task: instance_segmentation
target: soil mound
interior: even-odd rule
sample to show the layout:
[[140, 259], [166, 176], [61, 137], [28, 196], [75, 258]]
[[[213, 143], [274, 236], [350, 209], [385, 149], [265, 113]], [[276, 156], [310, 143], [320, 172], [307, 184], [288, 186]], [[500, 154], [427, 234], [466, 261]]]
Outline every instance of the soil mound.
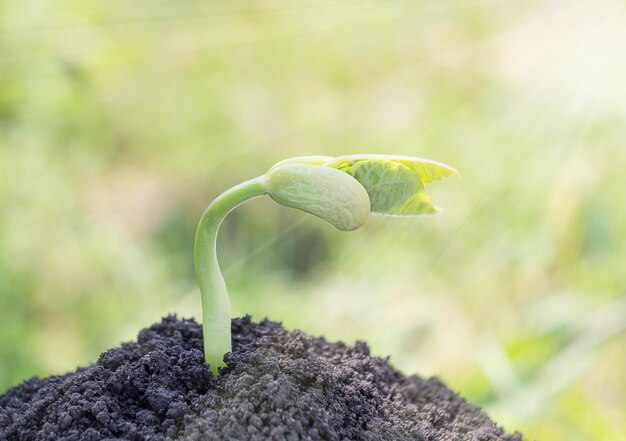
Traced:
[[139, 333], [138, 341], [104, 352], [95, 364], [67, 375], [29, 380], [0, 396], [0, 439], [5, 440], [190, 440], [336, 440], [497, 441], [521, 441], [521, 434], [507, 435], [478, 408], [466, 402], [435, 378], [405, 377], [382, 359], [370, 357], [366, 344], [358, 343], [353, 347], [308, 336], [300, 331], [286, 331], [280, 324], [265, 320], [257, 325], [248, 317], [232, 320], [233, 352], [227, 355], [228, 367], [216, 378], [211, 377], [203, 360], [201, 326], [192, 320], [179, 320], [171, 316]]

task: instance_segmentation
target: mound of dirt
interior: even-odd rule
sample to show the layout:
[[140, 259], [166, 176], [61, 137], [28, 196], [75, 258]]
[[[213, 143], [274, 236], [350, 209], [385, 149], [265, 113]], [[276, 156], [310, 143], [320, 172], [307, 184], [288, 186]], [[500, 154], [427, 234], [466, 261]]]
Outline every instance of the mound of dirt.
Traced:
[[353, 347], [308, 336], [297, 330], [288, 332], [280, 324], [268, 321], [253, 323], [249, 317], [232, 320], [233, 352], [227, 356], [228, 367], [212, 378], [203, 359], [202, 328], [197, 322], [170, 317], [140, 332], [137, 341], [103, 353], [95, 364], [67, 375], [29, 380], [0, 396], [0, 439], [5, 440], [195, 440], [386, 440], [459, 441], [521, 441], [521, 434], [507, 435], [478, 408], [468, 403], [435, 378], [407, 377], [395, 370], [384, 359], [370, 357], [366, 344], [358, 343]]

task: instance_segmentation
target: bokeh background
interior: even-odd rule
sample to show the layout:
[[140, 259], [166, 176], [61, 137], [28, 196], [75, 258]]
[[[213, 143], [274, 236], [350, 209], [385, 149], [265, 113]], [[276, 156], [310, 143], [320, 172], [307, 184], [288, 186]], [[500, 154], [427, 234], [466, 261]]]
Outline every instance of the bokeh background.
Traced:
[[222, 191], [265, 170], [282, 158], [309, 154], [396, 153], [437, 159], [457, 167], [464, 177], [431, 185], [433, 200], [447, 211], [438, 217], [403, 220], [374, 217], [360, 231], [344, 234], [313, 217], [259, 198], [234, 212], [223, 226], [218, 251], [231, 292], [234, 314], [271, 318], [331, 340], [364, 340], [406, 374], [436, 375], [473, 402], [486, 408], [508, 430], [522, 429], [529, 439], [622, 441], [626, 430], [626, 97], [626, 4], [621, 0], [479, 0], [439, 1], [345, 0], [252, 1], [147, 0], [5, 0], [0, 2], [0, 392], [34, 375], [60, 374], [93, 362], [101, 351], [133, 339], [138, 331], [169, 313], [200, 318], [199, 294], [193, 274], [192, 249], [196, 223], [207, 204]]

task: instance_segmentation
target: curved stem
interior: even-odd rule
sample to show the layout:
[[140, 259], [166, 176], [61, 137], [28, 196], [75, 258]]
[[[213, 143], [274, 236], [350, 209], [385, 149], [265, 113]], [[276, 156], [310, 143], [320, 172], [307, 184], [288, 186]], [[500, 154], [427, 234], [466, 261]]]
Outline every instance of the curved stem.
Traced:
[[194, 259], [196, 276], [200, 285], [202, 304], [205, 359], [210, 365], [211, 371], [217, 376], [218, 367], [224, 366], [223, 357], [226, 353], [231, 351], [231, 328], [230, 303], [226, 285], [218, 264], [216, 251], [218, 231], [223, 220], [229, 212], [247, 200], [266, 194], [263, 175], [238, 185], [218, 196], [207, 208], [201, 218], [196, 232], [194, 248]]

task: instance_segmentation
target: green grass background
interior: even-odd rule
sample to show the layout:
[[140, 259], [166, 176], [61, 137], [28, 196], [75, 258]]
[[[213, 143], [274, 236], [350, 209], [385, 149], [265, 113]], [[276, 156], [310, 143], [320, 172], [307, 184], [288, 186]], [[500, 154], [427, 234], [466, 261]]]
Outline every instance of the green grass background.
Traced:
[[315, 154], [396, 153], [437, 159], [457, 167], [464, 176], [432, 185], [433, 200], [447, 210], [439, 217], [404, 220], [372, 217], [363, 229], [343, 234], [313, 217], [258, 199], [233, 213], [222, 228], [219, 250], [236, 315], [266, 316], [331, 340], [367, 340], [376, 355], [387, 356], [402, 372], [436, 375], [473, 402], [485, 407], [507, 430], [522, 429], [529, 439], [621, 441], [626, 431], [626, 196], [626, 5], [620, 0], [307, 1], [0, 0], [0, 392], [33, 375], [59, 374], [93, 362], [101, 351], [134, 338], [137, 331], [169, 313], [200, 318], [199, 294], [193, 275], [192, 250], [195, 225], [205, 206], [223, 190], [259, 174], [284, 157]]

